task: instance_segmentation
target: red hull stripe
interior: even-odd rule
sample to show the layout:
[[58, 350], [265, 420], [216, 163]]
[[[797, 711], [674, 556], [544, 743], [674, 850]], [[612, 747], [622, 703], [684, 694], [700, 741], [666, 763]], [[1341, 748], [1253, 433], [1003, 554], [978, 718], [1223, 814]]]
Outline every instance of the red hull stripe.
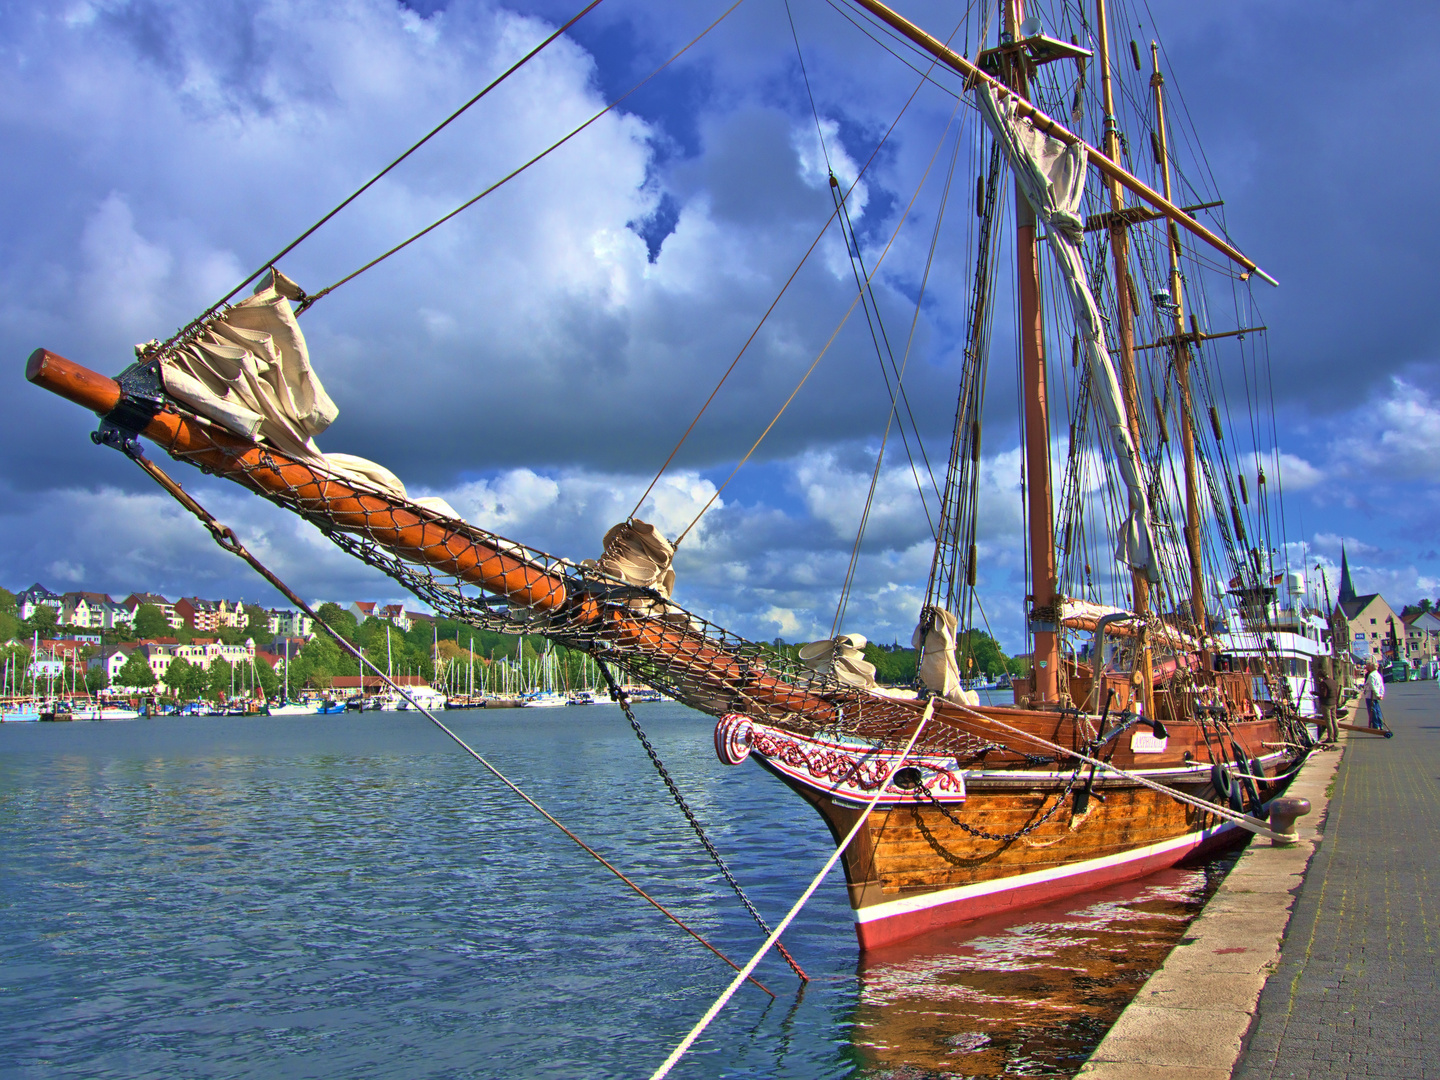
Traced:
[[854, 911], [857, 932], [862, 950], [879, 948], [917, 935], [1002, 912], [1041, 904], [1072, 894], [1140, 877], [1175, 864], [1203, 846], [1230, 841], [1238, 827], [1229, 822], [1128, 852], [1058, 867], [871, 905]]

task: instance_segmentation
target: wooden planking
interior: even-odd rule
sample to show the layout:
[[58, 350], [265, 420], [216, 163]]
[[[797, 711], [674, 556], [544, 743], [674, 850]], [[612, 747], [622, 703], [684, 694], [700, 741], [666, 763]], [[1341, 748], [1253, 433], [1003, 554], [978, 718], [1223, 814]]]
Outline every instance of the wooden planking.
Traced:
[[[982, 839], [965, 832], [933, 807], [892, 808], [874, 816], [862, 832], [866, 843], [855, 845], [846, 861], [846, 874], [852, 884], [871, 883], [886, 897], [982, 882], [1118, 854], [1193, 832], [1215, 819], [1147, 788], [1109, 790], [1106, 803], [1091, 802], [1092, 813], [1072, 831], [1071, 806], [1064, 806], [1029, 836], [1006, 842]], [[1007, 806], [991, 806], [992, 798], [972, 799], [956, 816], [991, 832], [1012, 832], [1053, 804], [1053, 796], [1042, 804], [1040, 797], [1006, 797]]]

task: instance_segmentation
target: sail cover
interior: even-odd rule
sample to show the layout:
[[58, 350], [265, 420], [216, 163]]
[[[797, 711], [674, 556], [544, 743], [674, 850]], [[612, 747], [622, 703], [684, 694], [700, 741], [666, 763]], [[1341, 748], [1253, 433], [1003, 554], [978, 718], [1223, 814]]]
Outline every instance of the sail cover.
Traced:
[[1081, 146], [1066, 144], [1039, 131], [1029, 119], [1017, 118], [1014, 96], [999, 101], [991, 87], [982, 83], [976, 90], [981, 113], [1003, 149], [1020, 188], [1046, 227], [1046, 234], [1065, 283], [1080, 340], [1084, 343], [1093, 399], [1100, 405], [1114, 454], [1128, 494], [1128, 513], [1117, 538], [1116, 558], [1147, 577], [1152, 584], [1159, 581], [1149, 514], [1137, 450], [1131, 439], [1119, 383], [1110, 359], [1098, 307], [1087, 281], [1081, 253], [1084, 223], [1077, 213], [1082, 198], [1086, 174], [1085, 150]]

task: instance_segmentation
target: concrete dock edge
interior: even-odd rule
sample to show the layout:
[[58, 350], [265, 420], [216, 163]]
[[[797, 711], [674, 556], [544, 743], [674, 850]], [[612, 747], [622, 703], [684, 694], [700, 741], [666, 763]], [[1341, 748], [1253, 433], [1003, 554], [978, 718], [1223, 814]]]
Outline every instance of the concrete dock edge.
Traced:
[[1342, 751], [1322, 751], [1309, 757], [1285, 794], [1309, 799], [1312, 811], [1297, 822], [1299, 842], [1283, 848], [1263, 839], [1253, 839], [1161, 967], [1145, 983], [1076, 1075], [1091, 1080], [1228, 1080], [1242, 1054], [1266, 980], [1278, 965], [1282, 942], [1303, 877], [1321, 837], [1333, 779], [1349, 735], [1342, 731]]

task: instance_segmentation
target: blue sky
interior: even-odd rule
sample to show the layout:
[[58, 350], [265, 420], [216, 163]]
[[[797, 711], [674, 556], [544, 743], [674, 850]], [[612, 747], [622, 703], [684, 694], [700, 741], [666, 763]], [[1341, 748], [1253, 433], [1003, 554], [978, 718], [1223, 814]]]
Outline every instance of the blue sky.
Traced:
[[[22, 383], [23, 359], [39, 345], [113, 374], [137, 341], [166, 337], [578, 7], [578, 3], [338, 1], [308, 4], [79, 1], [7, 5], [0, 13], [0, 143], [11, 166], [0, 177], [0, 336], [14, 379], [0, 402], [6, 452], [0, 464], [0, 584], [276, 598], [115, 454], [90, 445], [93, 418]], [[321, 447], [371, 457], [500, 533], [574, 557], [595, 556], [604, 529], [627, 513], [831, 210], [784, 3], [746, 0], [714, 33], [605, 120], [447, 229], [326, 299], [304, 318], [317, 368], [342, 412]], [[1347, 4], [1175, 3], [1116, 7], [1118, 24], [1142, 43], [1162, 33], [1171, 81], [1204, 148], [1231, 235], [1283, 284], [1254, 291], [1269, 332], [1277, 443], [1287, 472], [1285, 536], [1296, 564], [1336, 563], [1344, 541], [1359, 585], [1399, 604], [1440, 593], [1440, 368], [1431, 321], [1437, 206], [1428, 194], [1440, 147], [1420, 105], [1440, 97], [1433, 49], [1440, 12], [1417, 2], [1375, 10]], [[751, 636], [805, 638], [828, 631], [888, 403], [863, 328], [853, 323], [679, 558], [678, 600]], [[641, 79], [729, 5], [606, 0], [578, 29], [282, 264], [307, 289], [324, 285], [483, 186]], [[673, 535], [688, 522], [783, 399], [854, 296], [849, 264], [831, 235], [803, 272], [644, 510]], [[851, 176], [914, 86], [914, 76], [819, 0], [790, 1], [836, 172]], [[881, 640], [909, 637], [930, 557], [913, 483], [893, 452], [860, 566], [847, 627]], [[307, 597], [393, 599], [396, 589], [268, 505], [177, 465], [176, 474]], [[998, 389], [1014, 382], [1002, 333], [997, 342], [982, 510], [982, 595], [1001, 640], [1019, 647], [1021, 573], [1014, 423]], [[963, 319], [963, 260], [941, 256], [906, 382], [929, 453], [942, 456], [954, 400], [956, 327]], [[925, 93], [865, 179], [855, 227], [872, 258], [891, 233], [954, 102]], [[921, 210], [876, 284], [895, 327], [905, 327], [931, 220]], [[915, 21], [946, 33], [960, 15], [954, 4], [899, 3]]]

